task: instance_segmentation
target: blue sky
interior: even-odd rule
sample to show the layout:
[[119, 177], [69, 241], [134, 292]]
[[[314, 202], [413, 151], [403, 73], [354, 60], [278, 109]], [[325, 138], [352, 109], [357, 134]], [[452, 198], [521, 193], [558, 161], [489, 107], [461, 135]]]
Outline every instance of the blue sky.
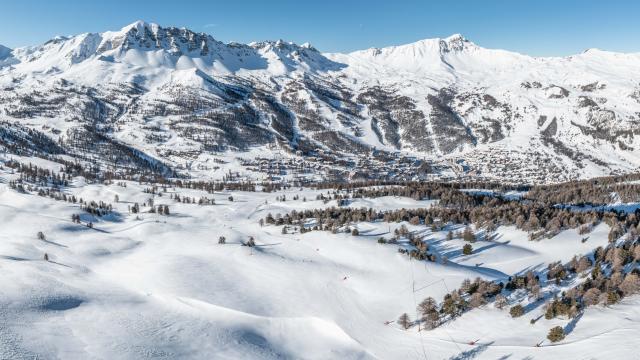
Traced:
[[197, 1], [183, 0], [127, 1], [121, 0], [85, 1], [65, 0], [0, 0], [0, 44], [11, 47], [39, 44], [55, 36], [120, 29], [125, 25], [140, 19], [166, 26], [186, 27], [196, 31], [207, 32], [219, 40], [244, 42], [283, 39], [299, 43], [310, 42], [321, 51], [340, 52], [408, 43], [426, 38], [443, 37], [460, 32], [470, 40], [484, 47], [506, 49], [537, 56], [551, 56], [575, 54], [592, 47], [621, 52], [640, 52], [640, 1], [545, 0], [423, 1], [334, 0], [312, 1], [269, 0]]

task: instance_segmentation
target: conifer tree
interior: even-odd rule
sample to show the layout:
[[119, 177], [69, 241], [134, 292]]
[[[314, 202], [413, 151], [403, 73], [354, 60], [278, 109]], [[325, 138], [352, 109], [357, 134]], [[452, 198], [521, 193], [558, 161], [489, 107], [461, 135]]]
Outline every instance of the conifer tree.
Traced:
[[411, 323], [409, 316], [407, 313], [403, 313], [398, 319], [397, 322], [402, 328], [406, 330], [410, 327]]

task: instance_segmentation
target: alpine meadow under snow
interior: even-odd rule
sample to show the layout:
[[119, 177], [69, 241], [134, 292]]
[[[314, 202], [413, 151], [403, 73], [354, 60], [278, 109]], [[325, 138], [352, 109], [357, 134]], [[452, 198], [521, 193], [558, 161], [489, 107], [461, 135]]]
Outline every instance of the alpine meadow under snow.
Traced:
[[640, 340], [640, 176], [640, 55], [591, 50], [569, 57], [537, 58], [502, 50], [485, 49], [458, 35], [391, 47], [338, 54], [280, 40], [244, 44], [219, 42], [207, 34], [138, 21], [117, 31], [57, 37], [41, 45], [14, 49], [0, 46], [0, 358], [5, 359], [583, 359], [633, 359]]

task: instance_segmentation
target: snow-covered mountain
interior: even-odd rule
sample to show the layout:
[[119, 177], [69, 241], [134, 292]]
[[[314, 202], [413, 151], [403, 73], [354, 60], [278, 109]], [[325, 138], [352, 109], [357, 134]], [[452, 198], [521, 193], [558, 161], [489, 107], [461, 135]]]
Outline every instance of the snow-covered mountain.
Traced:
[[[538, 58], [502, 50], [485, 49], [457, 34], [444, 39], [429, 39], [406, 45], [341, 54], [323, 54], [309, 44], [299, 45], [281, 40], [246, 44], [219, 42], [208, 34], [136, 21], [118, 31], [55, 38], [41, 45], [14, 49], [0, 47], [0, 120], [3, 124], [1, 145], [11, 151], [55, 152], [73, 157], [122, 166], [150, 162], [171, 168], [202, 168], [222, 155], [254, 150], [263, 155], [285, 154], [302, 159], [316, 159], [319, 154], [337, 159], [360, 159], [373, 153], [414, 157], [453, 174], [536, 182], [558, 181], [571, 178], [635, 171], [640, 167], [640, 126], [640, 54], [621, 54], [592, 49], [570, 57]], [[385, 176], [395, 176], [392, 169]]]

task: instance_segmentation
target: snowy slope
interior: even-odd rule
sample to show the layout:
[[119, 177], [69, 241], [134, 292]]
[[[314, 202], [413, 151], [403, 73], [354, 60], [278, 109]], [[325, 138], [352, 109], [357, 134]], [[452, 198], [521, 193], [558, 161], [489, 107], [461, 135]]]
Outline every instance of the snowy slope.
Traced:
[[[244, 44], [219, 42], [207, 34], [138, 21], [117, 31], [55, 38], [41, 45], [15, 49], [0, 48], [0, 120], [20, 122], [56, 140], [67, 139], [90, 125], [90, 130], [172, 166], [206, 166], [215, 153], [273, 147], [306, 157], [321, 149], [338, 157], [359, 157], [375, 149], [432, 160], [462, 176], [477, 176], [523, 182], [555, 182], [569, 179], [636, 171], [640, 165], [638, 131], [640, 123], [640, 54], [620, 54], [592, 49], [571, 57], [537, 58], [507, 51], [483, 48], [457, 34], [443, 39], [427, 39], [410, 44], [343, 54], [323, 54], [308, 44], [300, 45], [280, 40]], [[62, 144], [72, 156], [76, 145]]]
[[[376, 240], [403, 224], [359, 223], [360, 236], [322, 232], [282, 235], [279, 227], [258, 225], [258, 219], [268, 214], [323, 207], [321, 200], [276, 202], [276, 197], [300, 195], [313, 200], [319, 191], [299, 189], [267, 194], [236, 192], [210, 194], [189, 190], [178, 190], [182, 196], [214, 196], [217, 205], [203, 206], [176, 203], [167, 197], [174, 189], [155, 199], [157, 204], [170, 204], [172, 216], [143, 213], [136, 215], [126, 212], [131, 202], [146, 202], [145, 186], [129, 181], [126, 188], [115, 185], [87, 185], [78, 177], [66, 191], [87, 200], [111, 199], [119, 195], [114, 214], [99, 219], [83, 213], [82, 221], [94, 221], [94, 229], [70, 222], [70, 215], [79, 212], [78, 206], [12, 190], [0, 182], [0, 217], [4, 220], [0, 240], [0, 305], [0, 355], [9, 358], [84, 358], [303, 359], [407, 359], [469, 357], [492, 359], [503, 357], [561, 359], [596, 358], [628, 358], [638, 344], [633, 335], [640, 327], [637, 297], [632, 297], [615, 306], [589, 308], [565, 341], [553, 346], [534, 347], [553, 325], [568, 326], [566, 320], [540, 320], [533, 326], [528, 321], [544, 312], [536, 306], [524, 317], [516, 319], [490, 305], [478, 308], [433, 331], [401, 330], [395, 323], [384, 325], [406, 310], [412, 314], [416, 303], [427, 296], [440, 298], [466, 278], [504, 279], [508, 275], [585, 252], [606, 243], [606, 226], [593, 232], [590, 241], [583, 244], [573, 230], [564, 232], [554, 238], [533, 242], [512, 228], [498, 228], [500, 246], [487, 246], [478, 241], [476, 257], [467, 258], [457, 255], [462, 244], [455, 240], [440, 248], [447, 231], [433, 233], [422, 225], [414, 228], [424, 232], [437, 254], [450, 258], [447, 264], [413, 261], [396, 251], [399, 245], [379, 245]], [[386, 197], [356, 204], [388, 209], [399, 205], [426, 206], [411, 200]], [[258, 246], [252, 250], [239, 244], [254, 235]], [[2, 170], [0, 176], [5, 182], [17, 176]], [[226, 236], [227, 245], [216, 244], [220, 235]], [[36, 231], [46, 233], [46, 240], [37, 240]], [[472, 346], [467, 342], [478, 339], [479, 343]], [[56, 166], [41, 161], [39, 166]], [[46, 252], [50, 261], [41, 260]]]

